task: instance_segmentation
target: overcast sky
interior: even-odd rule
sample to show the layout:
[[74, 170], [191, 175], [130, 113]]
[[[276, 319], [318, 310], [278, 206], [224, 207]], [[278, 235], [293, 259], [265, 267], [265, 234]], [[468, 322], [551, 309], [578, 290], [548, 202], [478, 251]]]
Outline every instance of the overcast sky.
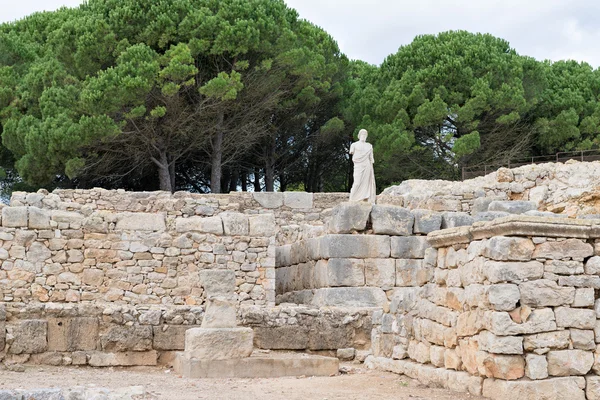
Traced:
[[[518, 53], [531, 56], [541, 60], [573, 59], [590, 63], [596, 68], [600, 66], [600, 1], [594, 0], [411, 0], [287, 0], [288, 5], [298, 10], [300, 16], [322, 27], [337, 40], [342, 51], [352, 59], [361, 59], [374, 64], [380, 64], [386, 56], [397, 51], [401, 45], [409, 44], [417, 34], [433, 34], [448, 30], [467, 30], [473, 32], [489, 33], [508, 40]], [[0, 13], [0, 22], [16, 20], [36, 11], [55, 9], [63, 5], [74, 6], [80, 4], [82, 0], [0, 0], [3, 4]]]

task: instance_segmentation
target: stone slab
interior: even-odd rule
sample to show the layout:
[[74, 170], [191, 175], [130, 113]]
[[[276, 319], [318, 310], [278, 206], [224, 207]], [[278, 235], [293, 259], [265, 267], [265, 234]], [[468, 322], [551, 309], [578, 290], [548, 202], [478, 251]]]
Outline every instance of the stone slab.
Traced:
[[158, 354], [154, 349], [149, 351], [137, 351], [110, 353], [104, 352], [94, 352], [90, 354], [88, 364], [94, 367], [126, 366], [157, 366]]
[[329, 222], [329, 230], [331, 233], [346, 234], [356, 231], [361, 231], [365, 230], [368, 222], [372, 207], [372, 205], [368, 203], [356, 202], [345, 202], [333, 208]]
[[325, 236], [321, 239], [320, 248], [322, 258], [386, 258], [390, 256], [390, 237], [379, 235], [361, 235], [339, 234], [333, 234]]
[[308, 209], [313, 208], [313, 193], [301, 192], [284, 192], [283, 195], [284, 205], [291, 208], [296, 209]]
[[223, 235], [223, 222], [219, 216], [207, 217], [192, 216], [188, 218], [176, 218], [175, 223], [177, 232], [182, 233], [194, 231], [205, 233], [209, 233], [217, 235]]
[[162, 231], [166, 230], [165, 215], [162, 213], [124, 213], [120, 215], [116, 225], [117, 230], [146, 231]]
[[186, 357], [207, 360], [217, 360], [240, 359], [250, 356], [253, 349], [253, 332], [251, 328], [194, 328], [186, 331], [185, 336], [185, 351]]
[[356, 307], [381, 307], [387, 304], [387, 297], [384, 291], [380, 288], [358, 287], [344, 287], [340, 288], [323, 288], [315, 290], [311, 303], [316, 306], [322, 307], [331, 306]]
[[252, 195], [255, 200], [264, 208], [273, 209], [281, 207], [284, 203], [283, 193], [279, 192], [254, 192]]
[[414, 215], [407, 209], [400, 207], [388, 205], [374, 205], [371, 214], [372, 225], [374, 234], [387, 235], [392, 235], [405, 236], [412, 235], [414, 223]]
[[586, 385], [585, 378], [581, 377], [565, 377], [563, 378], [557, 378], [532, 381], [508, 381], [497, 379], [486, 379], [483, 384], [483, 396], [495, 400], [586, 400], [584, 390]]

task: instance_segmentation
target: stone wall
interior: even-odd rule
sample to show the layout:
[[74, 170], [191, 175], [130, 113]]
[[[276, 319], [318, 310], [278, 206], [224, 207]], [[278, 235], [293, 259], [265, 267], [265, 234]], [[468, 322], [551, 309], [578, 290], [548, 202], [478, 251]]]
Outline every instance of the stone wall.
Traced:
[[479, 222], [470, 227], [461, 227], [433, 232], [427, 237], [437, 253], [427, 282], [415, 282], [411, 287], [395, 288], [391, 296], [389, 311], [384, 310], [373, 315], [372, 356], [368, 361], [370, 365], [405, 374], [420, 380], [426, 384], [479, 394], [495, 399], [526, 398], [600, 399], [600, 346], [600, 330], [598, 290], [600, 286], [600, 220], [582, 220], [511, 216], [488, 222]]

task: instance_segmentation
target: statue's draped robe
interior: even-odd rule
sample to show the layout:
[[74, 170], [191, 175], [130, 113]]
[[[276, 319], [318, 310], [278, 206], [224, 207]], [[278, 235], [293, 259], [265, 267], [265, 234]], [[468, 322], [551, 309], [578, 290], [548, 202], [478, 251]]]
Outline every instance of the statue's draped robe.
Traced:
[[356, 142], [351, 145], [350, 152], [353, 156], [354, 169], [353, 176], [354, 180], [350, 195], [350, 201], [360, 201], [367, 200], [369, 203], [374, 204], [376, 199], [376, 189], [373, 166], [373, 149], [370, 143], [362, 142]]

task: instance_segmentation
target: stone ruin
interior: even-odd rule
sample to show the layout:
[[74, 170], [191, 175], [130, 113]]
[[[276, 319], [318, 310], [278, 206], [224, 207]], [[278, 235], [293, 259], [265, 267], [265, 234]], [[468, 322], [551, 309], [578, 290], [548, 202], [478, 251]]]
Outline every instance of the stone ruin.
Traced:
[[288, 374], [329, 374], [338, 367], [336, 357], [315, 358], [300, 367], [294, 361], [304, 354], [281, 355], [278, 350], [333, 356], [365, 362], [367, 366], [407, 375], [426, 385], [498, 399], [600, 399], [600, 219], [596, 219], [596, 187], [600, 185], [600, 163], [571, 163], [519, 167], [461, 183], [409, 181], [384, 191], [374, 206], [346, 202], [348, 194], [274, 193], [234, 193], [219, 195], [156, 192], [134, 193], [96, 189], [14, 194], [0, 221], [0, 357], [7, 366], [22, 363], [95, 366], [172, 365], [187, 377], [241, 376], [242, 371], [256, 371], [255, 376], [273, 376], [282, 369]]

